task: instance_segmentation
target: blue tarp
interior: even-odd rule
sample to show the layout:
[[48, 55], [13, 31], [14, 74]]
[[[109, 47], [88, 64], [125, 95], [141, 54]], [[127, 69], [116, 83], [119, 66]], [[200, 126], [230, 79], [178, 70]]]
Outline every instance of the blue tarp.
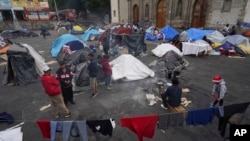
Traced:
[[144, 39], [146, 40], [153, 41], [157, 41], [158, 40], [157, 36], [147, 32], [145, 35]]
[[63, 35], [62, 35], [58, 38], [56, 39], [51, 48], [51, 53], [52, 57], [57, 57], [58, 54], [63, 46], [72, 41], [76, 41], [75, 40], [79, 41], [85, 46], [87, 46], [86, 43], [85, 43], [82, 41], [76, 36], [69, 34], [65, 34]]
[[94, 35], [100, 35], [101, 34], [98, 30], [94, 29], [89, 29], [91, 30], [88, 30], [83, 34], [81, 38], [84, 40], [82, 41], [88, 41], [91, 36]]
[[202, 40], [206, 34], [209, 34], [215, 31], [216, 30], [204, 30], [195, 28], [191, 28], [187, 30], [186, 31], [188, 35], [187, 36], [187, 40], [195, 41], [198, 40]]
[[168, 25], [166, 26], [162, 29], [161, 30], [160, 32], [163, 33], [165, 41], [166, 40], [172, 40], [175, 36], [179, 34], [179, 32], [177, 31], [172, 27]]

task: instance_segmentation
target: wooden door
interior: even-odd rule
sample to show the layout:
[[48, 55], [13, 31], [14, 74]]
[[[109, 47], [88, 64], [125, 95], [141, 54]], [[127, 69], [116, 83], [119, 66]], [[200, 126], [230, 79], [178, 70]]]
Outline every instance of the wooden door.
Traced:
[[134, 23], [138, 23], [139, 21], [139, 6], [138, 5], [134, 5], [133, 10], [133, 21]]
[[206, 26], [205, 25], [206, 18], [207, 12], [208, 0], [196, 0], [196, 2], [194, 4], [192, 17], [192, 21], [191, 26], [194, 27], [198, 28]]
[[160, 28], [164, 27], [166, 23], [164, 22], [166, 22], [167, 8], [166, 0], [160, 0], [157, 5], [157, 13], [156, 11], [157, 16], [156, 23], [156, 27]]

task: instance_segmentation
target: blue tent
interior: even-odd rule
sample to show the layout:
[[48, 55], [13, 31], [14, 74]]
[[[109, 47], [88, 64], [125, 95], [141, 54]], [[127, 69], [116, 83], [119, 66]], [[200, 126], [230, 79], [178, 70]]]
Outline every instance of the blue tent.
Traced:
[[86, 32], [82, 35], [81, 39], [82, 37], [83, 41], [88, 41], [92, 35], [97, 36], [99, 36], [101, 34], [98, 30], [94, 29], [92, 29], [85, 31]]
[[195, 28], [191, 28], [187, 30], [186, 29], [187, 35], [187, 40], [195, 41], [198, 40], [202, 40], [206, 34], [209, 34], [215, 31], [216, 30], [204, 30]]
[[160, 32], [163, 33], [165, 41], [166, 40], [172, 40], [175, 36], [179, 34], [179, 32], [177, 31], [172, 27], [168, 25], [166, 26], [163, 28], [162, 28]]
[[82, 46], [88, 46], [87, 44], [82, 41], [76, 36], [69, 34], [65, 34], [63, 35], [62, 35], [58, 38], [56, 39], [51, 48], [51, 53], [52, 57], [57, 57], [58, 54], [63, 46], [63, 45], [67, 45], [67, 44], [69, 45], [73, 42], [71, 41], [79, 41], [79, 42], [76, 43], [80, 44], [78, 43], [80, 42], [84, 45]]

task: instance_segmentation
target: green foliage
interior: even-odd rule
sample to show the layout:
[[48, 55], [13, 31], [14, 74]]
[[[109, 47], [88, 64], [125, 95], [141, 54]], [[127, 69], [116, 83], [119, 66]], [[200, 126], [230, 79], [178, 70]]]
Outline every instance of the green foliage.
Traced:
[[97, 14], [101, 16], [108, 14], [110, 14], [110, 0], [85, 0], [84, 5], [85, 3], [85, 8], [91, 12]]

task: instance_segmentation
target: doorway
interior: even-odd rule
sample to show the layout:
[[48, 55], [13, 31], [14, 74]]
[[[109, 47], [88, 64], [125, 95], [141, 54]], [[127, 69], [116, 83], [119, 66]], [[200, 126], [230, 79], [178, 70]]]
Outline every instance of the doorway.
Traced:
[[166, 22], [167, 10], [167, 5], [166, 0], [160, 0], [157, 5], [157, 9], [156, 16], [157, 16], [156, 23], [156, 27], [160, 28], [164, 27], [166, 23], [164, 22]]

